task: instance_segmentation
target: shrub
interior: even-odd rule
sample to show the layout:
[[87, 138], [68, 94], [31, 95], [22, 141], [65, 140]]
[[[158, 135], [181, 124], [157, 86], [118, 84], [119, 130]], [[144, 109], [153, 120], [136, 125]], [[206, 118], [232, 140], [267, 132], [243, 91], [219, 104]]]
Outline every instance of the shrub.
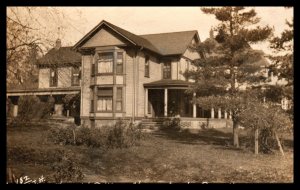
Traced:
[[73, 127], [51, 127], [48, 133], [48, 139], [54, 143], [55, 144], [64, 144], [62, 145], [73, 144], [74, 142]]
[[171, 117], [173, 118], [168, 118], [165, 120], [164, 121], [162, 127], [162, 129], [179, 130], [181, 129], [180, 125], [181, 119], [178, 117]]
[[[48, 139], [56, 144], [61, 144], [65, 145], [69, 144], [76, 145], [83, 145], [91, 147], [114, 148], [123, 148], [138, 145], [140, 140], [144, 137], [143, 133], [141, 131], [138, 127], [131, 123], [127, 124], [123, 121], [118, 121], [115, 125], [111, 126], [104, 126], [100, 128], [93, 128], [81, 127], [75, 128], [71, 126], [65, 127], [67, 128], [53, 127], [48, 131]], [[74, 132], [75, 134], [75, 144], [74, 141]]]
[[49, 117], [54, 104], [53, 100], [50, 99], [46, 102], [42, 102], [38, 97], [34, 96], [22, 96], [19, 98], [19, 102], [18, 104], [19, 108], [18, 113], [18, 121], [22, 122], [26, 122], [31, 120], [34, 119], [41, 119]]
[[56, 183], [65, 183], [80, 182], [83, 180], [84, 176], [83, 172], [76, 159], [75, 160], [76, 156], [74, 153], [70, 152], [64, 152], [61, 157], [61, 159], [53, 164], [52, 168], [54, 172], [53, 173], [53, 177]]

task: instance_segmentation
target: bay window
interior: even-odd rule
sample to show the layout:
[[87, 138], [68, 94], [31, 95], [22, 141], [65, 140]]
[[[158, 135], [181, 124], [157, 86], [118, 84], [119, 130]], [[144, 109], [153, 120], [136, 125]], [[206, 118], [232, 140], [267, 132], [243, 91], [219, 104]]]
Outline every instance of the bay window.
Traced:
[[117, 52], [117, 56], [116, 69], [116, 74], [123, 74], [123, 52]]
[[98, 88], [97, 97], [98, 95], [97, 104], [97, 111], [112, 111], [113, 103], [113, 88]]
[[103, 53], [99, 53], [98, 64], [98, 73], [113, 73], [113, 67], [114, 59], [113, 52], [107, 52]]

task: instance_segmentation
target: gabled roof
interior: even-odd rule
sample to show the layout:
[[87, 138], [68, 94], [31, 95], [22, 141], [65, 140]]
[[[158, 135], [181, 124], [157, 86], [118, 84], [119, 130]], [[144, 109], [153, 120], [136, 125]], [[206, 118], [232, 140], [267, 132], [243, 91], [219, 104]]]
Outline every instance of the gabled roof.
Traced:
[[57, 64], [72, 64], [81, 63], [81, 54], [72, 50], [72, 47], [60, 47], [58, 50], [54, 48], [47, 52], [45, 56], [38, 60], [38, 64], [40, 65]]
[[120, 35], [126, 39], [131, 44], [145, 48], [151, 51], [161, 55], [168, 55], [183, 54], [192, 40], [195, 35], [200, 42], [200, 40], [197, 31], [188, 31], [168, 33], [151, 34], [143, 35], [136, 35], [130, 32], [112, 24], [104, 20], [103, 20], [80, 40], [74, 45], [73, 49], [77, 49], [93, 36], [97, 31], [101, 29], [101, 27], [106, 26]]
[[139, 35], [142, 37], [152, 43], [158, 50], [162, 55], [168, 55], [183, 54], [186, 50], [190, 44], [195, 35], [196, 35], [199, 41], [200, 41], [196, 30], [192, 30], [194, 31], [184, 31], [180, 32], [164, 33], [155, 34]]

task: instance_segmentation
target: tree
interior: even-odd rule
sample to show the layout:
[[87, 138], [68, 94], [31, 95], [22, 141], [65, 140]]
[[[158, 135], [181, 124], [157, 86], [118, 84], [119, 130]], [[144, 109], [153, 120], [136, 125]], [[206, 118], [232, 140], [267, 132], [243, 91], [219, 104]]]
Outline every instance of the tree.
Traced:
[[217, 33], [216, 38], [203, 42], [195, 49], [201, 53], [205, 52], [208, 56], [204, 59], [197, 60], [193, 63], [197, 68], [193, 71], [186, 72], [187, 76], [196, 80], [195, 86], [189, 91], [197, 93], [196, 103], [205, 108], [210, 108], [216, 106], [232, 111], [233, 127], [233, 141], [234, 146], [239, 147], [238, 133], [239, 115], [244, 108], [245, 104], [244, 100], [240, 97], [241, 90], [247, 86], [250, 87], [266, 79], [261, 75], [257, 75], [262, 69], [260, 64], [256, 64], [262, 59], [262, 51], [253, 50], [249, 44], [265, 41], [272, 34], [272, 29], [268, 26], [256, 26], [260, 19], [258, 18], [254, 9], [249, 10], [243, 7], [224, 7], [220, 8], [202, 8], [201, 10], [206, 14], [214, 15], [216, 19], [221, 22], [213, 28]]
[[[284, 157], [284, 152], [280, 141], [278, 135], [284, 131], [290, 131], [292, 125], [286, 112], [285, 112], [278, 106], [274, 105], [270, 102], [262, 103], [260, 100], [261, 98], [250, 92], [247, 96], [248, 100], [247, 101], [247, 106], [243, 110], [240, 115], [240, 121], [243, 126], [246, 126], [251, 129], [255, 132], [255, 154], [258, 154], [259, 150], [259, 144], [264, 150], [262, 151], [269, 151], [270, 147], [268, 143], [269, 138], [275, 138], [280, 151]], [[261, 137], [259, 138], [259, 132]], [[260, 139], [260, 143], [259, 140]]]
[[[38, 82], [36, 81], [31, 81], [31, 79], [37, 78], [36, 62], [43, 54], [53, 47], [57, 38], [62, 37], [67, 34], [67, 27], [72, 27], [79, 31], [73, 24], [75, 21], [78, 25], [85, 20], [81, 17], [81, 13], [79, 9], [73, 9], [72, 19], [62, 8], [50, 7], [8, 7], [7, 10], [6, 20], [7, 24], [6, 33], [7, 34], [6, 47], [7, 83], [8, 87], [17, 85], [26, 86], [32, 82]], [[80, 19], [73, 19], [79, 14]], [[57, 33], [59, 31], [59, 35], [52, 35]], [[61, 30], [57, 30], [59, 26]]]
[[[280, 36], [276, 36], [271, 39], [270, 42], [270, 47], [273, 51], [274, 54], [268, 56], [270, 60], [271, 60], [273, 64], [269, 67], [270, 71], [274, 73], [274, 75], [278, 75], [278, 80], [279, 78], [287, 82], [283, 85], [278, 87], [280, 89], [281, 93], [281, 97], [286, 97], [293, 102], [293, 90], [294, 72], [293, 63], [294, 55], [293, 51], [294, 51], [293, 43], [294, 35], [293, 27], [294, 25], [293, 20], [291, 21], [286, 20], [286, 24], [288, 28], [283, 31]], [[288, 111], [292, 119], [293, 117], [293, 105], [292, 108]]]

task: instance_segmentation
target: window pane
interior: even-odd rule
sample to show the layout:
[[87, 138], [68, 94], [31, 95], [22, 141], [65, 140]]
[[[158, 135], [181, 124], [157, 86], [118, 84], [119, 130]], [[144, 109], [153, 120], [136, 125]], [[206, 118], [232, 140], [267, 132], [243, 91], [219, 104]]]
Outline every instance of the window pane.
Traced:
[[113, 89], [111, 88], [98, 88], [98, 94], [97, 92], [98, 96], [113, 96]]
[[98, 73], [112, 73], [113, 71], [113, 53], [111, 52], [109, 53], [101, 53], [99, 54], [98, 65]]
[[107, 98], [106, 101], [106, 109], [107, 111], [112, 110], [112, 98]]
[[122, 102], [121, 101], [117, 101], [116, 104], [116, 109], [117, 111], [121, 111], [122, 109]]
[[97, 103], [97, 110], [101, 111], [105, 110], [103, 108], [103, 98], [98, 98]]
[[122, 88], [117, 88], [117, 95], [116, 100], [117, 98], [116, 105], [116, 109], [117, 111], [121, 111], [122, 109]]
[[117, 88], [117, 98], [118, 100], [122, 99], [122, 88]]
[[172, 78], [171, 77], [171, 63], [169, 62], [165, 63], [164, 62], [163, 71], [163, 78], [166, 79]]

